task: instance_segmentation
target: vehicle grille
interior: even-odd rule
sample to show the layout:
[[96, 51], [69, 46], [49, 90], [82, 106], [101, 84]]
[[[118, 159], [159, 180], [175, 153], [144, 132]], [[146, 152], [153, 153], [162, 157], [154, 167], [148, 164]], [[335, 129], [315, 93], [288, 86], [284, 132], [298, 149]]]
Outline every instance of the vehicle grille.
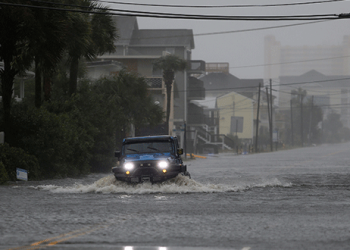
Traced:
[[156, 163], [158, 162], [153, 161], [149, 161], [147, 162], [137, 163], [136, 166], [142, 168], [156, 167]]

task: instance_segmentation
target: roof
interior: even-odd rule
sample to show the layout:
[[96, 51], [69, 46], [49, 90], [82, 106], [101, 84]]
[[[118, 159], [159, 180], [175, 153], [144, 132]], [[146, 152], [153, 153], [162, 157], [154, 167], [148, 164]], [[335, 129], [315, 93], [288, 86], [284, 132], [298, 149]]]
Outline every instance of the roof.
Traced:
[[306, 83], [302, 85], [299, 86], [302, 88], [306, 88], [309, 86], [315, 86], [331, 88], [335, 87], [342, 88], [350, 88], [349, 84], [350, 76], [348, 75], [325, 75], [315, 70], [311, 70], [300, 76], [281, 76], [280, 79], [280, 83], [281, 85], [293, 83]]
[[230, 92], [219, 96], [216, 98], [218, 99], [231, 95], [238, 95], [244, 97], [245, 100], [251, 99], [249, 100], [254, 101], [254, 99], [248, 97], [237, 92], [233, 91]]
[[200, 78], [200, 80], [202, 80], [204, 84], [204, 88], [207, 90], [221, 89], [225, 89], [239, 91], [239, 90], [243, 91], [247, 91], [249, 89], [254, 88], [258, 88], [260, 83], [264, 86], [263, 79], [240, 79], [230, 74], [224, 73], [218, 72], [220, 73], [210, 73]]
[[205, 109], [217, 109], [216, 104], [216, 102], [217, 98], [215, 97], [208, 97], [203, 100], [195, 100], [189, 101], [192, 103], [198, 106], [200, 106], [204, 108]]
[[115, 22], [118, 36], [119, 37], [117, 41], [116, 40], [116, 45], [129, 45], [134, 32], [134, 31], [138, 30], [138, 25], [136, 17], [122, 16], [113, 16], [113, 21]]
[[194, 49], [194, 44], [193, 31], [190, 29], [144, 29], [135, 31], [131, 41], [130, 45], [135, 46], [149, 46], [153, 45], [162, 46], [190, 46], [191, 49]]
[[126, 138], [123, 140], [123, 144], [134, 143], [138, 142], [155, 141], [167, 141], [174, 140], [175, 138], [175, 137], [168, 135], [160, 135], [158, 136], [150, 136], [136, 137], [132, 137]]

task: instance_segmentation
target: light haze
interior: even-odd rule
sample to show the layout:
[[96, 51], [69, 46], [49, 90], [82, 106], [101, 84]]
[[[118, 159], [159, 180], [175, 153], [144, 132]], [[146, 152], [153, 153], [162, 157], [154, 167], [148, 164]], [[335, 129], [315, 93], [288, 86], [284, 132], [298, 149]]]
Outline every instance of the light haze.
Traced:
[[[345, 35], [350, 35], [349, 25], [350, 19], [334, 20], [297, 26], [272, 29], [225, 34], [205, 35], [199, 35], [204, 33], [223, 32], [293, 24], [305, 23], [309, 21], [227, 21], [187, 20], [155, 18], [138, 18], [139, 29], [192, 29], [195, 37], [195, 48], [192, 52], [192, 60], [203, 60], [207, 62], [228, 62], [230, 66], [230, 73], [240, 78], [264, 78], [264, 37], [271, 34], [284, 46], [288, 45], [295, 46], [340, 45]], [[175, 8], [138, 6], [103, 3], [111, 8], [116, 8], [126, 10], [132, 10], [168, 13], [208, 15], [257, 15], [261, 16], [270, 15], [309, 15], [350, 13], [350, 1], [335, 1], [337, 2], [315, 4], [277, 7], [211, 8]], [[207, 5], [211, 6], [234, 5], [255, 5], [297, 3], [314, 2], [301, 0], [270, 1], [264, 0], [244, 0], [239, 1], [221, 0], [212, 1], [206, 0], [167, 0], [153, 0], [151, 1], [124, 1], [131, 3], [175, 5]]]

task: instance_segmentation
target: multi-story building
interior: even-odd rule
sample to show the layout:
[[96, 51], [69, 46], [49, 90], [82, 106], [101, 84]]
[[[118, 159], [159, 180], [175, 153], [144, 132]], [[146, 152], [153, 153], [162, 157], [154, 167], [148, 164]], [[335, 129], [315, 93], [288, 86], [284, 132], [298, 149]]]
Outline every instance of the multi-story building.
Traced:
[[254, 117], [254, 100], [238, 93], [233, 91], [228, 93], [221, 96], [217, 97], [217, 106], [220, 111], [220, 132], [227, 135], [229, 134], [234, 135], [241, 139], [243, 143], [251, 144], [253, 143], [254, 133], [254, 121], [257, 117]]
[[282, 117], [287, 117], [288, 110], [290, 109], [291, 90], [299, 88], [306, 89], [309, 96], [314, 96], [314, 104], [322, 106], [323, 113], [325, 118], [329, 112], [334, 111], [340, 114], [344, 126], [350, 127], [350, 116], [348, 108], [349, 95], [350, 91], [348, 86], [350, 71], [350, 36], [344, 36], [342, 43], [337, 45], [296, 46], [284, 46], [273, 36], [265, 36], [265, 53], [264, 58], [265, 67], [264, 78], [273, 80], [278, 86], [273, 87], [278, 90], [278, 97], [277, 104], [280, 114], [277, 125], [282, 131], [286, 126], [286, 120]]
[[89, 64], [89, 75], [96, 78], [102, 75], [109, 75], [117, 72], [124, 68], [146, 78], [149, 86], [149, 90], [155, 102], [162, 107], [164, 112], [166, 111], [166, 89], [162, 77], [162, 71], [153, 67], [153, 63], [162, 56], [169, 54], [173, 54], [184, 60], [188, 61], [188, 69], [176, 73], [172, 91], [171, 101], [172, 103], [170, 113], [169, 131], [165, 131], [159, 128], [151, 133], [157, 133], [177, 135], [181, 146], [184, 147], [185, 129], [188, 119], [188, 107], [191, 100], [199, 99], [204, 99], [204, 92], [203, 83], [198, 79], [191, 77], [191, 74], [200, 74], [204, 72], [206, 64], [202, 61], [191, 61], [191, 52], [194, 47], [194, 41], [192, 29], [139, 29], [136, 17], [124, 17], [118, 16], [114, 18], [119, 38], [115, 42], [116, 48], [116, 52], [112, 54], [106, 54]]
[[[204, 83], [204, 87], [206, 91], [206, 99], [211, 98], [216, 98], [216, 102], [219, 113], [219, 133], [223, 135], [237, 135], [244, 143], [249, 144], [254, 143], [253, 139], [255, 135], [257, 118], [259, 85], [262, 88], [264, 84], [263, 79], [240, 79], [232, 75], [225, 70], [225, 64], [221, 63], [217, 66], [217, 70], [214, 70], [215, 64], [211, 62], [210, 67], [212, 68], [211, 72], [200, 78]], [[268, 109], [266, 92], [261, 89], [260, 93], [259, 122], [259, 131], [266, 131], [269, 127]]]
[[344, 36], [343, 42], [338, 45], [297, 46], [284, 46], [272, 36], [265, 36], [264, 61], [265, 66], [264, 79], [277, 79], [282, 76], [300, 76], [311, 70], [315, 70], [326, 75], [350, 75], [350, 36]]

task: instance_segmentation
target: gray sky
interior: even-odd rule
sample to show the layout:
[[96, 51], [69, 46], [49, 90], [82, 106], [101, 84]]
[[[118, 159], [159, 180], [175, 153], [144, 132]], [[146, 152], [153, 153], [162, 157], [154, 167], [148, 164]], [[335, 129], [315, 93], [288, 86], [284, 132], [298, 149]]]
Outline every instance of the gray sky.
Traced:
[[[214, 35], [196, 36], [198, 34], [226, 31], [231, 31], [263, 27], [285, 25], [296, 23], [307, 22], [305, 21], [212, 21], [142, 18], [138, 18], [139, 27], [142, 29], [177, 29], [181, 28], [192, 29], [195, 36], [195, 49], [193, 50], [192, 59], [197, 60], [203, 60], [207, 62], [229, 62], [230, 66], [230, 73], [241, 78], [263, 78], [264, 67], [249, 67], [239, 68], [243, 66], [259, 65], [264, 64], [264, 36], [273, 34], [282, 45], [305, 45], [309, 46], [318, 45], [338, 45], [342, 43], [344, 35], [350, 35], [350, 19], [337, 20], [299, 26], [265, 30], [238, 33]], [[331, 14], [350, 13], [350, 1], [342, 1], [340, 2], [280, 7], [222, 8], [172, 8], [119, 5], [115, 5], [105, 4], [113, 8], [160, 12], [188, 14], [219, 15], [302, 15]], [[312, 2], [318, 0], [234, 0], [151, 0], [147, 1], [139, 0], [125, 0], [125, 2], [156, 4], [193, 5], [218, 5], [261, 4], [259, 5], [270, 4]]]

